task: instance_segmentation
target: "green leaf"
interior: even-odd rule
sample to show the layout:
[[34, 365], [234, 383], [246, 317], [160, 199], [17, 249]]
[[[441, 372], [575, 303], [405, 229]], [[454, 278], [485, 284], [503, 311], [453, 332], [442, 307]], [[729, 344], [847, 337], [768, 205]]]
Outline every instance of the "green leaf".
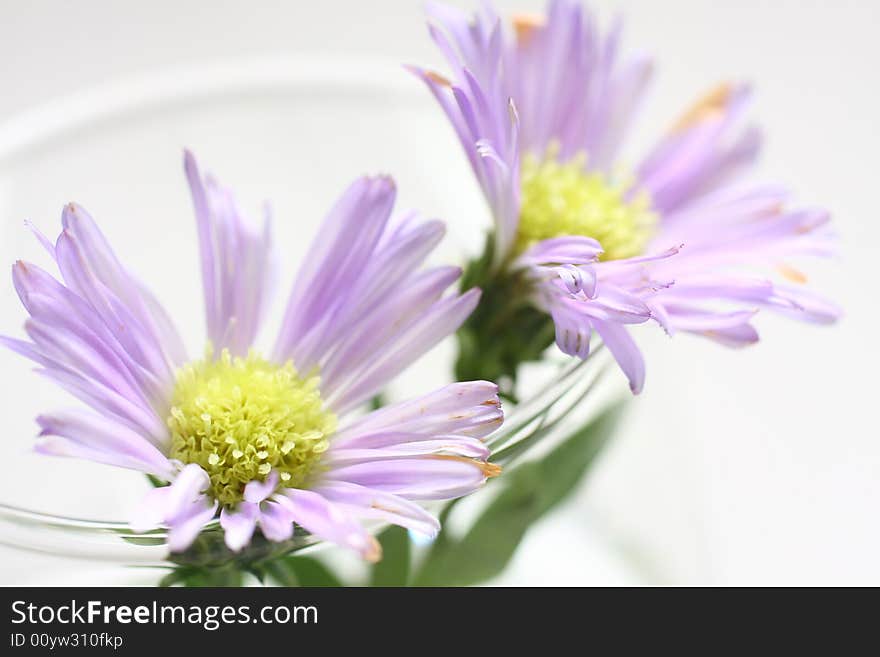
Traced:
[[135, 545], [152, 546], [164, 545], [167, 540], [163, 537], [152, 537], [148, 535], [142, 536], [128, 536], [124, 535], [121, 536], [122, 540]]
[[325, 565], [315, 558], [304, 556], [291, 556], [268, 561], [262, 565], [263, 570], [273, 579], [282, 586], [319, 587], [339, 587], [343, 584]]
[[288, 563], [289, 559], [274, 559], [266, 562], [260, 565], [260, 569], [265, 573], [265, 575], [273, 580], [281, 586], [290, 587], [298, 587], [299, 583], [294, 568]]
[[182, 572], [182, 568], [175, 568], [161, 578], [158, 584], [159, 587], [169, 587], [183, 580], [186, 576], [186, 574]]
[[407, 529], [393, 525], [386, 529], [377, 537], [382, 547], [383, 555], [382, 560], [373, 566], [369, 585], [375, 587], [385, 587], [406, 586], [408, 583], [410, 567], [410, 541]]
[[185, 587], [241, 587], [243, 580], [243, 573], [235, 567], [215, 568], [207, 569], [181, 566], [176, 568], [162, 578], [159, 583], [159, 587], [167, 587], [179, 584]]
[[617, 405], [605, 411], [589, 423], [575, 432], [540, 460], [526, 463], [499, 479], [499, 483], [504, 482], [505, 488], [484, 511], [469, 531], [458, 541], [448, 540], [436, 543], [414, 579], [415, 584], [421, 586], [462, 586], [475, 584], [499, 575], [507, 565], [531, 525], [566, 498], [575, 488], [613, 431], [620, 416], [621, 405]]

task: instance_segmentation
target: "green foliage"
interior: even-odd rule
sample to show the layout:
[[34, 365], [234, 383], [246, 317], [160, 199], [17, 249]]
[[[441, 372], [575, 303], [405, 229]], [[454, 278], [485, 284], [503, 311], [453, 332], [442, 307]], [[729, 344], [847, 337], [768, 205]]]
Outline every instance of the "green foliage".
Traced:
[[[268, 541], [258, 530], [249, 544], [242, 552], [233, 552], [226, 546], [222, 529], [216, 525], [203, 530], [187, 550], [169, 555], [168, 559], [175, 567], [159, 584], [163, 586], [178, 585], [189, 586], [239, 586], [245, 573], [252, 574], [263, 582], [271, 564], [279, 560], [292, 558], [291, 553], [305, 546], [304, 536], [299, 529], [290, 540], [279, 542]], [[142, 537], [124, 537], [125, 541], [150, 545], [159, 539], [146, 534]]]
[[507, 273], [493, 267], [494, 237], [490, 234], [487, 238], [483, 254], [468, 264], [462, 278], [462, 290], [480, 286], [482, 293], [480, 304], [457, 332], [458, 354], [455, 366], [456, 380], [489, 380], [497, 383], [503, 396], [515, 402], [515, 386], [520, 365], [526, 362], [538, 361], [554, 340], [555, 329], [551, 318], [532, 306], [528, 298], [528, 284], [519, 273]]
[[170, 483], [153, 475], [147, 473], [146, 477], [152, 486], [156, 487], [156, 488], [168, 486]]
[[410, 565], [410, 539], [406, 529], [397, 525], [392, 525], [387, 528], [377, 537], [383, 549], [383, 559], [372, 567], [369, 585], [375, 587], [386, 587], [405, 586], [409, 583]]
[[185, 566], [176, 568], [160, 580], [159, 586], [164, 587], [179, 585], [187, 587], [242, 587], [244, 572], [232, 564], [224, 567], [210, 569]]
[[296, 587], [341, 587], [342, 583], [322, 562], [312, 557], [292, 555], [285, 557], [267, 561], [263, 567], [267, 576], [281, 586]]
[[496, 485], [505, 486], [464, 536], [457, 540], [443, 532], [412, 581], [415, 585], [426, 586], [471, 585], [480, 583], [498, 575], [504, 570], [529, 528], [568, 496], [576, 487], [612, 433], [620, 415], [620, 405], [609, 409], [575, 432], [540, 460], [528, 462], [505, 474]]

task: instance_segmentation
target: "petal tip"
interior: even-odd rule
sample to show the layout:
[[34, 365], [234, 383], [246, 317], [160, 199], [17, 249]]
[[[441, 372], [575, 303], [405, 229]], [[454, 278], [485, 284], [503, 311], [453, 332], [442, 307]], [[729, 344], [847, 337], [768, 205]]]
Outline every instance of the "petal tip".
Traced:
[[381, 545], [373, 536], [369, 536], [368, 538], [366, 547], [363, 549], [362, 554], [363, 558], [370, 563], [378, 563], [383, 558], [383, 551]]

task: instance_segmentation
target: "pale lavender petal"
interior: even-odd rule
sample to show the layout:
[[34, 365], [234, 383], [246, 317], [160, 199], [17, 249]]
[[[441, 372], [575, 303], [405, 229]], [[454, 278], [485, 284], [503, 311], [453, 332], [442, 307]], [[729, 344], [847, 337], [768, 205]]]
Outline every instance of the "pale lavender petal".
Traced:
[[169, 524], [176, 518], [185, 518], [191, 515], [195, 506], [200, 512], [208, 501], [203, 492], [209, 485], [208, 475], [197, 464], [191, 464], [184, 467], [168, 486], [155, 488], [148, 492], [130, 520], [135, 531], [145, 531], [163, 523]]
[[373, 311], [378, 303], [400, 286], [406, 283], [428, 255], [438, 244], [445, 234], [445, 223], [435, 220], [426, 221], [417, 213], [411, 212], [401, 216], [393, 216], [375, 252], [361, 278], [358, 291], [353, 296], [354, 303], [350, 312], [349, 321], [356, 322]]
[[401, 434], [374, 434], [368, 437], [364, 436], [360, 446], [344, 448], [332, 447], [325, 456], [322, 463], [329, 468], [327, 476], [332, 477], [333, 468], [360, 463], [404, 457], [427, 456], [446, 454], [478, 459], [485, 461], [491, 453], [489, 449], [480, 439], [452, 435], [427, 438], [418, 434]]
[[500, 426], [503, 420], [497, 385], [484, 381], [451, 384], [429, 394], [406, 401], [390, 405], [366, 415], [340, 430], [334, 437], [331, 448], [358, 447], [374, 444], [375, 436], [395, 432], [417, 433], [422, 435], [453, 434], [483, 438]]
[[[13, 281], [23, 304], [33, 318], [25, 324], [37, 345], [27, 356], [50, 370], [60, 371], [69, 378], [74, 377], [80, 380], [80, 387], [87, 390], [91, 386], [104, 389], [128, 406], [137, 407], [138, 421], [128, 412], [122, 415], [133, 420], [158, 444], [167, 440], [167, 429], [164, 424], [170, 385], [167, 379], [161, 380], [131, 352], [120, 338], [130, 333], [134, 326], [109, 325], [93, 306], [38, 267], [18, 261], [13, 268]], [[93, 407], [100, 413], [118, 412], [118, 404], [113, 408], [99, 405]], [[92, 400], [104, 394], [97, 391], [87, 396]]]
[[644, 385], [645, 373], [645, 366], [644, 359], [638, 347], [630, 335], [626, 327], [599, 320], [594, 320], [593, 326], [629, 380], [630, 388], [634, 394], [640, 393]]
[[569, 293], [573, 295], [578, 295], [582, 294], [593, 300], [597, 295], [597, 276], [594, 268], [590, 267], [579, 267], [569, 264], [551, 268]]
[[171, 552], [181, 552], [186, 550], [192, 543], [201, 531], [203, 527], [214, 518], [218, 506], [215, 501], [213, 504], [207, 503], [201, 504], [195, 503], [188, 509], [186, 514], [177, 516], [168, 521], [169, 526], [168, 537], [168, 545]]
[[753, 344], [759, 340], [759, 336], [755, 328], [750, 324], [746, 323], [728, 327], [717, 328], [704, 331], [699, 334], [727, 347], [735, 348], [739, 348]]
[[371, 397], [385, 386], [391, 379], [444, 338], [454, 332], [471, 313], [479, 301], [480, 293], [479, 289], [472, 289], [459, 296], [448, 297], [436, 303], [419, 318], [405, 329], [388, 349], [351, 376], [351, 383], [347, 386], [339, 388], [327, 399], [328, 405], [339, 413], [344, 413]]
[[256, 527], [257, 518], [260, 514], [258, 504], [241, 503], [234, 512], [225, 508], [220, 511], [220, 524], [224, 531], [224, 537], [227, 547], [234, 552], [238, 552], [249, 543]]
[[184, 467], [170, 485], [150, 490], [131, 516], [130, 521], [133, 530], [137, 532], [147, 531], [161, 525], [165, 525], [169, 528], [168, 543], [172, 553], [186, 550], [204, 526], [214, 518], [218, 505], [216, 501], [212, 503], [203, 492], [209, 485], [208, 475], [197, 465], [191, 464]]
[[435, 8], [432, 16], [439, 26], [429, 25], [431, 35], [454, 69], [455, 81], [451, 83], [435, 73], [414, 67], [409, 69], [425, 82], [452, 124], [492, 210], [496, 226], [496, 249], [499, 260], [509, 252], [514, 242], [519, 211], [519, 118], [511, 100], [512, 87], [500, 74], [504, 53], [503, 35], [498, 18], [488, 9], [471, 24], [463, 15], [444, 8]]
[[292, 358], [299, 371], [320, 370], [322, 396], [332, 410], [341, 414], [370, 398], [411, 362], [459, 327], [478, 301], [479, 290], [442, 297], [445, 290], [461, 275], [458, 268], [439, 268], [418, 273], [416, 269], [444, 233], [439, 222], [424, 222], [415, 212], [389, 218], [396, 193], [393, 182], [387, 178], [364, 178], [351, 185], [329, 214], [320, 236], [296, 280], [273, 358], [277, 361]]
[[589, 357], [593, 325], [591, 319], [583, 314], [575, 312], [568, 306], [560, 303], [551, 308], [551, 314], [555, 327], [555, 340], [558, 347], [563, 353], [583, 359]]
[[754, 313], [743, 312], [719, 313], [703, 313], [695, 312], [689, 315], [679, 308], [672, 320], [679, 329], [698, 336], [710, 339], [719, 344], [733, 348], [741, 348], [759, 342], [759, 334], [749, 320]]
[[170, 517], [176, 515], [182, 509], [201, 498], [203, 492], [210, 486], [210, 480], [206, 472], [196, 464], [188, 464], [181, 469], [169, 488], [171, 494], [168, 500]]
[[[77, 372], [86, 379], [91, 380], [148, 409], [149, 405], [121, 359], [96, 336], [84, 333], [73, 325], [67, 325], [64, 320], [53, 323], [30, 319], [25, 322], [26, 332], [40, 352], [55, 364]], [[37, 303], [39, 299], [31, 298], [32, 303]]]
[[43, 455], [76, 458], [112, 466], [135, 470], [139, 472], [152, 472], [155, 468], [151, 466], [145, 466], [143, 462], [139, 460], [118, 452], [108, 451], [95, 448], [89, 445], [62, 437], [50, 435], [38, 438], [34, 446], [34, 451]]
[[671, 321], [675, 328], [681, 330], [701, 333], [707, 331], [731, 328], [746, 324], [757, 314], [757, 309], [726, 311], [712, 311], [698, 308], [683, 306], [679, 304], [671, 304], [666, 307]]
[[0, 335], [0, 344], [12, 351], [44, 367], [52, 367], [55, 363], [45, 356], [30, 342], [6, 336]]
[[150, 413], [123, 396], [93, 381], [88, 380], [66, 368], [54, 366], [36, 370], [37, 374], [44, 376], [100, 413], [115, 416], [146, 437], [155, 444], [164, 448], [168, 441], [168, 431], [162, 420], [154, 414]]
[[351, 185], [333, 207], [318, 232], [318, 236], [298, 274], [289, 301], [274, 353], [274, 359], [280, 362], [293, 358], [299, 368], [307, 370], [314, 366], [326, 349], [322, 333], [337, 322], [345, 311], [356, 282], [369, 262], [389, 219], [396, 195], [395, 185], [389, 177], [361, 178]]
[[643, 323], [650, 318], [650, 310], [642, 298], [644, 290], [629, 290], [606, 281], [600, 281], [593, 292], [594, 296], [590, 297], [585, 294], [572, 294], [553, 268], [532, 268], [531, 273], [534, 283], [534, 301], [541, 308], [551, 314], [563, 310], [590, 318], [624, 324]]
[[250, 503], [257, 504], [263, 501], [273, 493], [278, 484], [279, 476], [277, 472], [272, 470], [264, 483], [257, 480], [253, 480], [246, 485], [244, 491], [244, 499]]
[[149, 490], [133, 510], [129, 518], [129, 523], [133, 531], [140, 533], [152, 530], [157, 528], [166, 522], [168, 502], [170, 491], [169, 487], [160, 487]]
[[352, 514], [361, 518], [382, 520], [402, 526], [429, 537], [435, 537], [441, 526], [435, 517], [420, 506], [401, 497], [392, 494], [345, 482], [329, 482], [316, 486], [314, 490], [332, 502], [342, 506]]
[[516, 266], [525, 267], [536, 265], [561, 265], [565, 264], [580, 265], [595, 262], [603, 251], [599, 242], [592, 238], [580, 236], [565, 236], [541, 241], [528, 248], [516, 260]]
[[52, 260], [56, 259], [54, 243], [36, 226], [31, 221], [25, 221], [25, 225], [33, 234], [41, 245], [48, 253]]
[[656, 147], [639, 169], [640, 188], [649, 193], [654, 207], [663, 212], [669, 212], [706, 193], [728, 179], [735, 170], [753, 161], [760, 147], [760, 135], [754, 126], [740, 128], [740, 123], [749, 103], [751, 93], [748, 85], [739, 84], [721, 86], [699, 101], [683, 120], [683, 126], [677, 128]]
[[[53, 436], [62, 438], [85, 449], [90, 456], [103, 455], [102, 462], [106, 463], [118, 460], [115, 464], [129, 467], [167, 479], [172, 477], [174, 469], [167, 457], [142, 435], [110, 417], [102, 417], [88, 411], [72, 410], [43, 415], [37, 418], [41, 438]], [[42, 440], [37, 448], [44, 453], [61, 448], [61, 443]], [[68, 448], [74, 447], [68, 444]]]
[[[167, 316], [154, 301], [148, 301], [149, 292], [124, 269], [91, 216], [80, 207], [70, 203], [61, 214], [64, 231], [56, 244], [58, 263], [67, 284], [71, 289], [90, 301], [99, 312], [106, 312], [114, 302], [125, 308], [149, 342], [139, 346], [162, 360], [164, 365], [171, 370], [185, 359], [185, 350], [176, 331], [168, 332], [171, 323]], [[111, 311], [107, 319], [116, 314]], [[63, 243], [65, 252], [60, 248]]]
[[776, 295], [786, 301], [790, 302], [790, 306], [783, 306], [775, 305], [774, 310], [785, 314], [796, 319], [822, 324], [830, 324], [835, 322], [843, 316], [843, 311], [838, 305], [823, 297], [803, 288], [777, 284], [773, 287]]
[[271, 244], [268, 217], [261, 227], [252, 227], [241, 214], [230, 191], [222, 187], [209, 177], [203, 180], [192, 152], [186, 151], [184, 165], [191, 190], [198, 229], [206, 310], [208, 336], [217, 352], [227, 347], [233, 355], [245, 356], [254, 340], [264, 314], [270, 261]]
[[435, 456], [430, 458], [412, 459], [408, 458], [371, 462], [337, 468], [325, 476], [326, 481], [342, 481], [401, 496], [411, 500], [439, 500], [450, 499], [468, 494], [479, 488], [488, 477], [496, 473], [496, 467], [477, 461], [458, 457]]
[[437, 301], [446, 289], [460, 277], [461, 270], [455, 266], [430, 270], [414, 275], [407, 284], [387, 293], [384, 299], [376, 303], [360, 320], [345, 326], [346, 330], [321, 368], [322, 394], [329, 397], [338, 389], [357, 376], [360, 371], [375, 361], [376, 355], [392, 349], [413, 323], [418, 321]]
[[274, 501], [268, 500], [261, 505], [258, 521], [262, 534], [269, 540], [276, 542], [281, 542], [290, 539], [293, 534], [294, 528], [294, 520], [293, 513], [286, 507]]
[[329, 501], [324, 496], [312, 491], [289, 488], [278, 493], [273, 499], [289, 510], [294, 520], [309, 532], [322, 539], [353, 549], [368, 561], [378, 561], [381, 557], [381, 548], [378, 543], [364, 528], [339, 506]]

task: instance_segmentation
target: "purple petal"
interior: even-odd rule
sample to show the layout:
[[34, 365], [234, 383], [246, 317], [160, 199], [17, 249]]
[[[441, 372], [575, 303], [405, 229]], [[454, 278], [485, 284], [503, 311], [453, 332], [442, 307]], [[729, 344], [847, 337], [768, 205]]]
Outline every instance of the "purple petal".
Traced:
[[83, 454], [94, 460], [99, 456], [101, 462], [132, 468], [164, 478], [171, 479], [174, 470], [167, 457], [143, 436], [109, 417], [102, 417], [88, 411], [79, 410], [42, 415], [37, 418], [41, 438], [56, 437], [65, 439], [65, 443], [42, 440], [38, 448], [41, 452], [70, 456], [75, 455], [76, 446], [81, 448]]
[[376, 354], [391, 350], [413, 323], [418, 321], [437, 301], [446, 289], [459, 278], [461, 271], [458, 267], [445, 267], [426, 271], [412, 277], [408, 284], [387, 293], [384, 299], [374, 304], [373, 308], [358, 321], [345, 325], [347, 334], [342, 335], [332, 354], [321, 367], [322, 394], [329, 396], [352, 380], [361, 371], [375, 361]]
[[527, 267], [533, 265], [560, 265], [567, 264], [578, 265], [592, 263], [596, 261], [603, 251], [599, 242], [592, 238], [580, 236], [568, 236], [544, 240], [537, 243], [525, 251], [516, 261], [518, 266]]
[[233, 355], [245, 356], [254, 340], [264, 313], [271, 249], [268, 217], [260, 230], [253, 229], [240, 213], [231, 192], [210, 179], [203, 180], [192, 152], [185, 151], [184, 167], [191, 190], [198, 229], [207, 320], [208, 336], [217, 351], [228, 348]]
[[631, 337], [626, 327], [599, 320], [594, 320], [593, 325], [600, 336], [629, 380], [630, 388], [634, 394], [640, 393], [644, 385], [645, 373], [645, 364], [642, 354]]
[[395, 185], [389, 177], [361, 178], [351, 185], [333, 207], [319, 230], [318, 236], [301, 268], [292, 291], [274, 353], [274, 360], [282, 362], [292, 357], [299, 367], [305, 371], [312, 367], [326, 350], [326, 346], [320, 339], [325, 328], [333, 325], [345, 310], [355, 284], [370, 260], [388, 221], [396, 195]]
[[432, 538], [439, 532], [440, 525], [436, 518], [418, 505], [395, 495], [361, 486], [344, 482], [330, 482], [317, 486], [314, 490], [332, 502], [342, 506], [352, 514], [365, 519], [379, 519], [402, 526]]
[[220, 511], [220, 524], [224, 531], [224, 537], [227, 547], [234, 552], [238, 552], [249, 543], [254, 532], [259, 514], [259, 508], [257, 504], [240, 503], [235, 512], [225, 508]]
[[662, 212], [670, 212], [703, 195], [728, 179], [734, 171], [754, 160], [760, 148], [760, 136], [754, 125], [741, 129], [739, 124], [748, 106], [751, 94], [748, 85], [721, 85], [698, 102], [686, 116], [683, 125], [677, 128], [656, 147], [639, 169], [640, 188], [650, 194], [653, 206]]
[[269, 500], [263, 503], [260, 510], [258, 521], [262, 533], [269, 540], [276, 542], [282, 542], [291, 538], [294, 528], [294, 520], [292, 512], [284, 506], [274, 501]]
[[778, 296], [791, 304], [787, 306], [775, 306], [774, 309], [796, 319], [822, 324], [832, 324], [844, 316], [841, 308], [829, 300], [806, 289], [783, 285], [775, 285], [774, 290]]
[[308, 531], [321, 539], [333, 542], [356, 551], [366, 560], [375, 562], [381, 558], [381, 548], [373, 537], [341, 507], [327, 500], [324, 496], [312, 491], [288, 488], [276, 495], [273, 499], [290, 512], [294, 520]]
[[190, 507], [187, 514], [178, 516], [169, 521], [168, 545], [171, 552], [183, 552], [189, 547], [198, 535], [203, 527], [214, 518], [217, 508], [217, 502], [212, 504], [202, 505], [196, 503]]
[[257, 480], [251, 481], [245, 486], [244, 493], [244, 498], [247, 502], [257, 504], [263, 501], [273, 493], [278, 484], [279, 478], [277, 471], [271, 471], [265, 482], [261, 482]]
[[203, 526], [213, 519], [218, 505], [216, 501], [212, 504], [202, 492], [209, 484], [208, 475], [197, 465], [191, 464], [184, 467], [169, 486], [156, 488], [148, 492], [132, 515], [130, 522], [133, 530], [137, 532], [147, 531], [163, 524], [169, 526], [168, 543], [172, 552], [184, 551], [193, 541]]
[[436, 456], [429, 458], [414, 459], [404, 458], [392, 460], [363, 463], [334, 469], [325, 475], [325, 481], [342, 481], [401, 496], [411, 500], [437, 500], [450, 499], [468, 494], [479, 488], [490, 475], [498, 474], [494, 466], [465, 458]]
[[185, 350], [167, 315], [155, 301], [151, 294], [124, 269], [91, 216], [80, 207], [70, 203], [62, 212], [62, 223], [65, 229], [56, 244], [58, 263], [66, 283], [71, 289], [90, 301], [99, 313], [106, 313], [106, 321], [119, 316], [114, 310], [114, 305], [125, 309], [131, 319], [148, 342], [138, 346], [161, 361], [170, 370], [185, 360]]
[[500, 426], [503, 420], [503, 414], [498, 396], [498, 389], [495, 384], [482, 381], [451, 384], [431, 393], [410, 400], [387, 406], [366, 415], [341, 430], [334, 437], [331, 448], [361, 447], [375, 444], [373, 437], [384, 433], [399, 432], [428, 436], [440, 434], [454, 434], [483, 438]]
[[[136, 326], [109, 326], [93, 306], [34, 265], [18, 262], [13, 268], [13, 281], [23, 304], [33, 318], [26, 325], [38, 344], [28, 353], [22, 352], [19, 345], [6, 344], [51, 370], [62, 371], [69, 377], [75, 375], [86, 389], [91, 386], [108, 390], [127, 404], [138, 408], [137, 415], [148, 419], [138, 421], [140, 426], [159, 443], [168, 437], [164, 421], [171, 386], [168, 379], [162, 380], [140, 360], [141, 351], [135, 344], [135, 354], [120, 339], [120, 335], [132, 339], [131, 328], [139, 342]], [[94, 406], [100, 412], [119, 412], [106, 407]], [[104, 396], [95, 391], [89, 397]]]
[[455, 331], [471, 313], [479, 301], [480, 291], [474, 288], [459, 296], [448, 297], [438, 302], [402, 332], [383, 354], [375, 354], [375, 359], [353, 374], [349, 386], [337, 389], [327, 400], [328, 405], [340, 414], [357, 406], [383, 388], [391, 379], [443, 339]]
[[447, 454], [484, 460], [488, 458], [490, 451], [479, 439], [467, 437], [451, 436], [441, 436], [434, 438], [427, 438], [418, 434], [396, 434], [381, 433], [370, 436], [362, 436], [358, 447], [340, 448], [333, 446], [323, 460], [324, 464], [330, 467], [403, 457], [424, 456]]
[[116, 417], [158, 446], [164, 447], [167, 443], [168, 431], [161, 419], [123, 396], [95, 382], [87, 379], [65, 368], [54, 366], [50, 368], [37, 369], [36, 373], [47, 378], [100, 413]]

